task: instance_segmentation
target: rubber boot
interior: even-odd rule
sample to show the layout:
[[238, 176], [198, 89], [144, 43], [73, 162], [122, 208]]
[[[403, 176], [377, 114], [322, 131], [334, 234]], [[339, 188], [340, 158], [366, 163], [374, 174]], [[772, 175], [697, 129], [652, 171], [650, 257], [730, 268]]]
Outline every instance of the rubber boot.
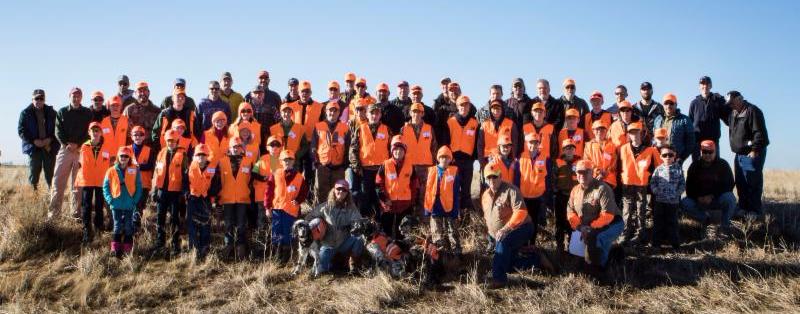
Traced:
[[133, 236], [131, 235], [126, 235], [124, 236], [123, 245], [123, 253], [128, 254], [129, 254], [132, 252], [133, 244]]
[[114, 255], [115, 257], [120, 258], [122, 257], [123, 251], [123, 245], [121, 241], [122, 235], [120, 234], [113, 234], [112, 237], [111, 247], [111, 251]]

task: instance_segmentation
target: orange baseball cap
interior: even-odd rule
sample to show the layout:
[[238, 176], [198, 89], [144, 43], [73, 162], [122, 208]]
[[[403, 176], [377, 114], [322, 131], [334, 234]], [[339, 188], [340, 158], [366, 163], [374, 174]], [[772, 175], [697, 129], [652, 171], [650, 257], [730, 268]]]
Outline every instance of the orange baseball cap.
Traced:
[[239, 130], [243, 130], [245, 129], [250, 130], [251, 124], [250, 122], [246, 121], [242, 121], [237, 125], [237, 129]]
[[361, 85], [366, 86], [367, 82], [365, 78], [361, 77], [357, 79], [356, 84], [357, 85]]
[[122, 105], [123, 102], [121, 97], [119, 95], [115, 95], [107, 101], [107, 104], [110, 105], [116, 104], [117, 105]]
[[126, 146], [121, 146], [123, 147], [119, 147], [117, 152], [117, 156], [125, 155], [130, 157], [133, 153], [130, 147]]
[[356, 80], [356, 76], [355, 73], [351, 72], [347, 72], [344, 77], [345, 82], [354, 81]]
[[138, 126], [134, 126], [131, 130], [131, 134], [133, 134], [138, 132], [145, 133], [145, 129], [141, 126], [137, 125]]
[[97, 91], [93, 91], [91, 95], [92, 100], [93, 99], [98, 97], [103, 98], [104, 98], [104, 95], [101, 90], [100, 92], [99, 90]]
[[304, 80], [299, 83], [299, 89], [300, 91], [307, 90], [311, 90], [311, 83], [309, 82], [310, 81]]
[[600, 91], [596, 90], [594, 91], [593, 91], [590, 97], [590, 99], [603, 99], [603, 95]]
[[415, 103], [410, 107], [410, 111], [417, 111], [424, 112], [424, 106], [420, 103]]
[[565, 87], [570, 85], [574, 85], [576, 84], [574, 79], [570, 78], [566, 78], [563, 82], [563, 86]]
[[165, 140], [169, 141], [170, 140], [177, 140], [180, 136], [180, 134], [176, 131], [172, 129], [170, 129], [166, 131], [164, 136]]
[[580, 115], [578, 111], [579, 110], [573, 109], [571, 108], [566, 111], [565, 117], [570, 118], [568, 117], [573, 117], [578, 118]]
[[535, 110], [546, 110], [546, 109], [543, 103], [539, 102], [537, 102], [532, 105], [532, 111]]
[[212, 122], [217, 121], [221, 119], [222, 120], [227, 121], [227, 117], [225, 113], [222, 111], [216, 111], [212, 116]]
[[594, 129], [603, 128], [608, 129], [608, 125], [603, 121], [601, 120], [597, 120], [592, 123], [592, 129]]
[[572, 146], [574, 147], [576, 146], [574, 141], [572, 139], [568, 138], [566, 139], [564, 139], [561, 144], [561, 147], [564, 148], [568, 146]]
[[357, 103], [357, 107], [366, 107], [374, 103], [373, 99], [368, 97], [364, 97], [366, 98], [359, 98], [358, 102]]
[[178, 94], [183, 94], [185, 97], [186, 91], [185, 93], [185, 88], [174, 88], [173, 91], [173, 96], [180, 95]]
[[283, 103], [280, 107], [280, 111], [284, 111], [282, 110], [287, 109], [293, 110], [293, 109], [290, 105], [290, 103]]
[[508, 136], [501, 136], [498, 140], [498, 145], [503, 145], [512, 144], [511, 138]]
[[453, 159], [453, 157], [451, 149], [446, 145], [444, 145], [438, 149], [436, 156], [438, 158], [442, 156], [446, 156], [450, 159]]
[[667, 101], [671, 101], [675, 104], [677, 104], [677, 97], [675, 94], [671, 93], [668, 93], [664, 95], [662, 103], [666, 103]]
[[576, 171], [591, 170], [593, 169], [593, 164], [590, 160], [582, 159], [583, 160], [579, 160], [576, 165]]
[[186, 123], [181, 119], [177, 118], [173, 120], [171, 124], [171, 128], [173, 128], [173, 129], [180, 126], [186, 128]]
[[633, 130], [640, 130], [640, 132], [643, 128], [643, 126], [641, 122], [635, 122], [628, 125], [627, 130], [629, 132]]
[[281, 145], [283, 144], [281, 138], [271, 135], [271, 137], [270, 135], [265, 143], [268, 147], [271, 144], [276, 142]]
[[468, 96], [464, 95], [462, 95], [458, 97], [456, 102], [457, 106], [463, 105], [466, 104], [471, 104], [471, 100]]
[[204, 155], [210, 155], [210, 150], [209, 146], [203, 143], [199, 143], [194, 149], [194, 154], [197, 155], [203, 154]]
[[525, 141], [528, 142], [534, 141], [539, 142], [540, 142], [540, 137], [538, 134], [534, 132], [531, 132], [525, 135]]
[[618, 104], [618, 108], [631, 108], [633, 107], [631, 103], [629, 101], [625, 100]]
[[377, 85], [377, 89], [378, 91], [383, 90], [388, 91], [389, 89], [389, 88], [388, 84], [382, 82]]
[[147, 82], [143, 81], [140, 81], [136, 83], [135, 86], [136, 89], [148, 88], [149, 86]]
[[339, 90], [340, 88], [340, 86], [338, 82], [334, 80], [333, 80], [329, 82], [327, 86], [328, 90], [333, 89]]
[[402, 138], [401, 135], [396, 135], [392, 137], [391, 143], [391, 147], [393, 148], [396, 146], [401, 147], [404, 149], [406, 149], [407, 148], [405, 143], [402, 142]]
[[89, 125], [88, 130], [90, 130], [94, 128], [102, 129], [102, 127], [100, 123], [95, 121], [96, 122], [91, 122]]
[[500, 100], [492, 100], [490, 104], [490, 108], [497, 106], [502, 107], [503, 104], [502, 103]]
[[657, 138], [667, 138], [668, 134], [668, 132], [666, 128], [659, 128], [654, 130], [654, 137]]
[[705, 140], [700, 143], [701, 150], [703, 148], [712, 150], [716, 150], [716, 145], [714, 141], [710, 140]]
[[290, 149], [285, 149], [284, 151], [283, 149], [279, 155], [279, 159], [282, 160], [288, 160], [286, 159], [294, 160], [295, 158], [295, 153]]

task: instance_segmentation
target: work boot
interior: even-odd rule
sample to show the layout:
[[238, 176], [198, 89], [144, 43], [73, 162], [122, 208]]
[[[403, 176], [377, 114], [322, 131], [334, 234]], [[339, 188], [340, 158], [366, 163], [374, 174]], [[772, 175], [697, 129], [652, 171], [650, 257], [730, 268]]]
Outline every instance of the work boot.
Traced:
[[85, 228], [83, 230], [82, 241], [82, 245], [87, 246], [93, 241], [93, 233], [91, 229]]
[[236, 259], [239, 260], [243, 260], [247, 259], [248, 255], [247, 246], [244, 244], [238, 244], [236, 247]]

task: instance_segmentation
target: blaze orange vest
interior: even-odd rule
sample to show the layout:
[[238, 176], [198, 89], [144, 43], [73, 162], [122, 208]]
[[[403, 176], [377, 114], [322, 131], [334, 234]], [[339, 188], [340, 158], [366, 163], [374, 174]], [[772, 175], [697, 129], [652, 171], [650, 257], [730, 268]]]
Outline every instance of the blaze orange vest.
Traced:
[[306, 106], [306, 111], [304, 116], [301, 108], [303, 107], [298, 100], [289, 104], [293, 111], [293, 119], [295, 123], [302, 126], [303, 134], [305, 134], [307, 141], [311, 142], [311, 137], [316, 124], [320, 121], [323, 105], [317, 102], [312, 100], [312, 103]]
[[[592, 123], [597, 120], [593, 120], [591, 111], [584, 115], [584, 124], [583, 129], [587, 131], [588, 137], [590, 140], [594, 138]], [[610, 113], [604, 111], [598, 120], [603, 122], [606, 126], [610, 126], [612, 123], [612, 117]]]
[[111, 158], [115, 156], [114, 152], [112, 150], [114, 144], [104, 142], [98, 152], [97, 156], [94, 155], [90, 142], [86, 142], [81, 147], [79, 161], [80, 165], [75, 182], [75, 186], [80, 187], [101, 187], [103, 182], [104, 177], [106, 170], [111, 166]]
[[491, 120], [487, 120], [482, 123], [481, 127], [481, 131], [484, 135], [484, 155], [488, 156], [492, 153], [492, 149], [496, 149], [498, 140], [501, 135], [506, 136], [511, 136], [513, 126], [513, 122], [509, 118], [504, 118], [497, 130], [494, 129], [494, 124]]
[[433, 159], [431, 151], [432, 140], [433, 138], [432, 129], [431, 125], [424, 123], [421, 129], [419, 139], [415, 134], [413, 126], [409, 122], [400, 130], [402, 142], [407, 146], [405, 158], [405, 162], [409, 162], [413, 165], [429, 166], [433, 164]]
[[300, 123], [294, 122], [288, 133], [285, 133], [282, 124], [279, 122], [270, 127], [270, 135], [280, 138], [284, 146], [282, 147], [285, 149], [289, 149], [296, 153], [300, 147], [302, 137], [304, 133], [303, 127]]
[[344, 123], [337, 121], [335, 129], [331, 132], [327, 121], [317, 122], [315, 129], [316, 129], [318, 140], [316, 151], [320, 163], [324, 165], [333, 165], [337, 166], [343, 163], [346, 150], [345, 144], [345, 139], [348, 128]]
[[182, 187], [182, 170], [183, 160], [185, 155], [184, 152], [179, 149], [175, 152], [169, 165], [166, 164], [166, 161], [168, 149], [164, 147], [159, 153], [157, 157], [153, 181], [153, 188], [163, 188], [167, 170], [169, 173], [169, 181], [167, 185], [167, 191], [174, 192], [180, 191]]
[[454, 166], [449, 166], [443, 173], [441, 178], [438, 177], [438, 166], [430, 166], [428, 170], [425, 193], [424, 208], [428, 213], [432, 212], [436, 200], [439, 199], [445, 212], [448, 213], [452, 211], [453, 207], [455, 178], [458, 169]]
[[608, 137], [615, 146], [615, 147], [620, 148], [624, 144], [628, 143], [627, 130], [622, 121], [623, 120], [618, 120], [613, 122], [610, 127], [608, 133]]
[[565, 128], [559, 132], [558, 140], [559, 150], [559, 158], [563, 153], [563, 148], [561, 147], [561, 143], [568, 138], [572, 139], [575, 144], [575, 155], [581, 157], [579, 156], [583, 156], [585, 139], [584, 130], [580, 128], [576, 129], [572, 137], [568, 137], [568, 130]]
[[[146, 145], [142, 145], [140, 152], [138, 157], [134, 156], [131, 156], [132, 160], [138, 165], [145, 164], [149, 162], [150, 155], [151, 151], [150, 147]], [[147, 171], [141, 171], [142, 187], [144, 189], [150, 189], [152, 185], [153, 170], [149, 170]], [[128, 148], [129, 147], [133, 153], [133, 146], [129, 144]]]
[[252, 159], [243, 157], [240, 164], [238, 172], [234, 178], [232, 165], [227, 155], [218, 161], [217, 171], [220, 171], [222, 186], [219, 197], [220, 204], [250, 204], [250, 188], [249, 183], [251, 175]]
[[389, 133], [387, 125], [381, 124], [378, 128], [374, 138], [371, 132], [368, 123], [364, 122], [359, 126], [359, 143], [360, 147], [359, 156], [362, 166], [377, 166], [389, 158]]
[[[544, 124], [541, 129], [537, 132], [533, 122], [523, 125], [523, 134], [526, 135], [533, 133], [538, 135], [540, 139], [539, 149], [540, 155], [544, 154], [546, 157], [550, 157], [551, 149], [551, 137], [554, 132], [554, 126], [548, 123]], [[527, 149], [527, 145], [523, 145], [524, 149], [523, 153], [527, 153], [531, 152]]]
[[383, 254], [384, 254], [385, 258], [391, 261], [397, 261], [401, 259], [402, 255], [402, 250], [399, 246], [392, 242], [388, 236], [382, 233], [377, 233], [370, 242], [376, 244]]
[[277, 169], [273, 175], [275, 186], [273, 205], [274, 209], [280, 209], [294, 217], [298, 217], [300, 212], [300, 204], [298, 203], [293, 204], [292, 201], [296, 200], [300, 191], [304, 181], [303, 176], [297, 172], [292, 181], [287, 183], [284, 169]]
[[650, 174], [649, 168], [653, 162], [656, 152], [653, 147], [645, 147], [637, 157], [634, 156], [630, 142], [620, 146], [621, 174], [621, 178], [622, 184], [634, 186], [648, 186]]
[[[121, 182], [117, 170], [115, 166], [112, 166], [106, 170], [105, 176], [108, 180], [111, 193], [112, 197], [116, 198], [120, 197], [122, 191], [121, 186]], [[125, 168], [124, 174], [124, 178], [125, 186], [129, 196], [133, 197], [136, 191], [136, 179], [137, 175], [138, 167], [134, 165]]]
[[116, 128], [113, 127], [110, 115], [101, 121], [101, 126], [104, 142], [111, 144], [113, 152], [116, 152], [118, 148], [126, 146], [129, 141], [129, 125], [127, 116], [120, 116], [117, 121]]
[[211, 152], [208, 157], [212, 164], [216, 164], [216, 162], [224, 156], [228, 148], [229, 140], [227, 133], [223, 136], [222, 140], [219, 140], [215, 134], [215, 129], [213, 126], [211, 129], [204, 131], [204, 140], [205, 144], [209, 147]]
[[[268, 152], [259, 158], [256, 162], [254, 169], [256, 165], [258, 169], [258, 174], [266, 178], [270, 176], [273, 172], [270, 166], [270, 160], [271, 156]], [[253, 180], [253, 184], [254, 194], [254, 198], [256, 202], [263, 202], [267, 185], [266, 181]]]
[[[195, 116], [193, 111], [190, 115], [190, 119], [187, 123], [187, 131], [190, 135], [187, 137], [181, 136], [179, 139], [179, 147], [188, 150], [190, 145], [196, 145], [197, 141], [195, 137], [193, 132], [194, 128], [194, 124]], [[170, 129], [168, 126], [171, 124], [172, 120], [170, 120], [166, 117], [162, 117], [161, 133], [160, 140], [161, 147], [166, 147], [166, 143], [165, 136], [166, 131]]]
[[[262, 142], [261, 135], [261, 124], [253, 118], [250, 122], [249, 120], [250, 125], [248, 128], [251, 132], [251, 136], [253, 139], [253, 143], [259, 148]], [[239, 121], [229, 126], [228, 131], [228, 138], [240, 135], [239, 134], [238, 125]], [[228, 142], [222, 144], [227, 148]]]
[[530, 155], [523, 153], [523, 157], [519, 159], [520, 179], [520, 190], [524, 198], [536, 198], [542, 196], [546, 189], [546, 179], [548, 172], [546, 161], [548, 157], [540, 153], [535, 160], [531, 160]]
[[610, 140], [606, 140], [602, 144], [596, 140], [593, 140], [588, 143], [585, 149], [583, 158], [591, 161], [594, 166], [594, 175], [597, 176], [601, 170], [605, 170], [606, 176], [602, 179], [611, 186], [616, 188], [617, 182], [617, 152], [615, 147]]
[[388, 159], [383, 162], [385, 178], [385, 187], [391, 201], [404, 200], [411, 200], [411, 189], [410, 185], [411, 181], [410, 177], [413, 171], [413, 167], [409, 162], [404, 161], [399, 173], [398, 173], [394, 159]]
[[475, 148], [478, 125], [477, 121], [471, 117], [464, 127], [460, 125], [455, 117], [450, 117], [447, 122], [450, 136], [450, 147], [453, 153], [457, 152], [461, 152], [471, 156], [473, 155]]
[[193, 160], [190, 165], [188, 170], [189, 188], [190, 195], [198, 197], [207, 197], [209, 188], [210, 188], [212, 179], [217, 170], [214, 167], [213, 169], [209, 163], [205, 170], [201, 170], [200, 164], [197, 160]]
[[513, 184], [514, 175], [512, 167], [513, 165], [513, 161], [510, 166], [506, 166], [505, 162], [502, 161], [502, 156], [494, 150], [492, 160], [490, 163], [498, 167], [501, 173], [500, 178], [504, 181], [510, 184]]

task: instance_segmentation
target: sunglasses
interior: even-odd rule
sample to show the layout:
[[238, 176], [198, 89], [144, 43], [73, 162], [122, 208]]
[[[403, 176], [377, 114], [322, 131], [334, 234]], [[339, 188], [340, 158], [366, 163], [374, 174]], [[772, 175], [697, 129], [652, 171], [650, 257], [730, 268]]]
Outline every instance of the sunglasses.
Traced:
[[621, 95], [623, 95], [623, 93], [617, 92], [613, 93], [618, 96]]
[[499, 176], [493, 175], [489, 175], [491, 176], [487, 176], [486, 179], [489, 180], [494, 180], [499, 178]]
[[279, 143], [271, 143], [267, 146], [274, 147], [280, 147], [283, 146]]
[[211, 88], [208, 89], [212, 91], [220, 90], [220, 88], [213, 87]]
[[709, 155], [714, 154], [714, 151], [712, 150], [701, 150], [701, 154], [705, 155]]
[[208, 154], [200, 153], [196, 153], [195, 156], [202, 156], [206, 157], [207, 155]]
[[512, 144], [506, 144], [504, 145], [500, 145], [503, 147], [510, 148], [514, 145]]
[[343, 187], [338, 187], [334, 190], [341, 192], [348, 192], [348, 189]]
[[626, 108], [622, 108], [617, 111], [621, 112], [630, 112], [633, 110]]
[[97, 97], [98, 98], [94, 98], [93, 101], [96, 102], [102, 102], [103, 100], [103, 98]]
[[243, 145], [239, 144], [232, 146], [234, 148], [243, 148]]
[[564, 88], [566, 89], [573, 89], [577, 88], [573, 85], [569, 85]]
[[131, 157], [127, 155], [119, 155], [119, 159], [123, 159], [123, 158], [127, 159]]
[[251, 113], [254, 111], [247, 109], [243, 110], [242, 109], [241, 113]]
[[675, 157], [675, 154], [673, 153], [664, 153], [666, 154], [661, 154], [661, 157], [666, 158], [671, 158]]
[[580, 170], [576, 171], [577, 174], [584, 175], [590, 175], [592, 174], [592, 170], [588, 170], [588, 169], [586, 170]]

